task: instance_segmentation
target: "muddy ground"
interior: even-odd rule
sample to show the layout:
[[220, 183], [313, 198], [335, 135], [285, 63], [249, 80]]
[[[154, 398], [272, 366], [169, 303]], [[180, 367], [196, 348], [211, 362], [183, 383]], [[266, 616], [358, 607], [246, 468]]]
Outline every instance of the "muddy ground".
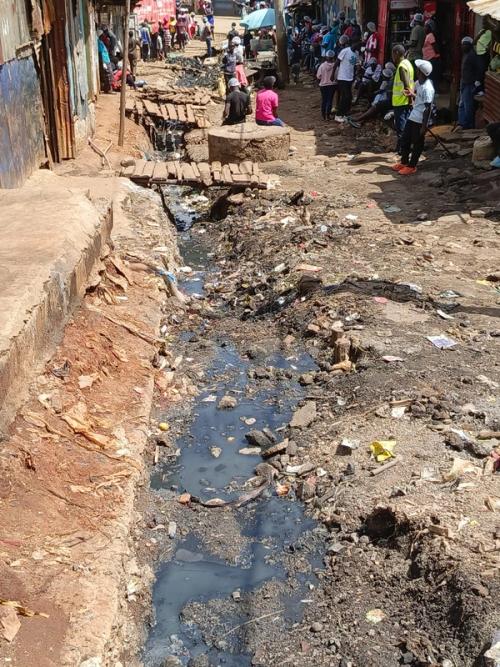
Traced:
[[[280, 113], [293, 132], [291, 159], [264, 167], [278, 178], [272, 190], [235, 192], [215, 188], [205, 193], [167, 189], [161, 194], [170, 217], [162, 215], [159, 198], [133, 185], [124, 204], [128, 233], [112, 252], [133, 274], [132, 283], [104, 256], [106, 271], [86, 302], [157, 340], [148, 342], [87, 308], [77, 313], [57, 354], [33, 387], [31, 402], [23, 408], [3, 449], [5, 514], [2, 565], [8, 586], [3, 594], [51, 617], [26, 619], [13, 643], [1, 645], [3, 660], [18, 665], [58, 665], [261, 665], [384, 667], [401, 664], [469, 667], [487, 664], [482, 657], [500, 624], [498, 440], [499, 326], [498, 256], [500, 208], [498, 179], [471, 166], [469, 154], [450, 161], [431, 141], [417, 176], [407, 181], [390, 171], [392, 137], [382, 125], [356, 130], [319, 121], [319, 95], [307, 79], [281, 94]], [[104, 435], [118, 461], [82, 449], [89, 437], [72, 435], [66, 415], [85, 402], [93, 429]], [[151, 271], [166, 252], [185, 298], [166, 295], [163, 280]], [[71, 173], [93, 175], [99, 167], [89, 152]], [[391, 443], [378, 463], [369, 446], [376, 441]], [[103, 617], [114, 621], [102, 630], [94, 652], [91, 638]], [[454, 342], [450, 349], [439, 349], [427, 337], [444, 336]], [[108, 561], [108, 579], [98, 579], [101, 548]], [[131, 154], [145, 136], [132, 127]], [[175, 236], [183, 255], [179, 260], [169, 239]], [[112, 612], [104, 608], [113, 581]], [[142, 486], [133, 511], [130, 492]], [[210, 111], [215, 122], [222, 110], [216, 103]], [[68, 375], [53, 372], [70, 362]]]

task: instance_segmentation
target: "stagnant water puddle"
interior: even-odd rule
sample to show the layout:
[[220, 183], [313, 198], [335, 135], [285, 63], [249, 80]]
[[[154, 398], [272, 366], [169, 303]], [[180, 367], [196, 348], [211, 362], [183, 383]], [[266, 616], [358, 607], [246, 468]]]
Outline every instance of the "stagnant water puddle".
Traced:
[[[163, 667], [166, 656], [176, 656], [185, 666], [191, 658], [205, 654], [212, 666], [239, 667], [251, 666], [252, 652], [247, 641], [247, 630], [259, 611], [254, 609], [252, 594], [268, 581], [283, 582], [278, 615], [288, 624], [297, 622], [307, 601], [308, 586], [315, 585], [314, 570], [322, 565], [321, 540], [310, 537], [325, 530], [306, 517], [302, 503], [290, 497], [278, 497], [270, 483], [260, 497], [242, 507], [210, 509], [201, 520], [210, 522], [209, 530], [217, 531], [218, 513], [233, 511], [240, 532], [242, 545], [236, 564], [214, 556], [199, 537], [191, 533], [177, 542], [172, 560], [159, 564], [153, 595], [155, 618], [145, 649], [144, 662], [149, 667]], [[174, 464], [170, 462], [156, 467], [151, 478], [152, 489], [185, 491], [204, 500], [216, 497], [231, 501], [239, 497], [262, 459], [260, 455], [239, 454], [240, 449], [249, 447], [244, 435], [251, 429], [270, 429], [279, 439], [304, 391], [297, 380], [299, 374], [316, 368], [313, 360], [306, 352], [289, 358], [275, 351], [263, 359], [253, 360], [242, 357], [229, 339], [216, 341], [215, 352], [206, 371], [202, 388], [193, 405], [191, 419], [176, 442], [180, 455]], [[177, 188], [163, 194], [180, 233], [183, 259], [192, 269], [180, 282], [184, 292], [203, 297], [203, 281], [211, 270], [209, 254], [201, 239], [203, 235], [192, 233], [191, 226], [196, 216], [188, 207], [197, 199], [180, 197]], [[211, 629], [196, 621], [196, 614], [185, 613], [194, 603], [211, 604], [217, 601], [241, 599], [235, 610], [234, 604], [218, 608], [218, 625], [230, 629], [222, 634], [223, 640], [209, 641]], [[273, 367], [275, 381], [262, 387], [253, 372], [256, 366]], [[299, 553], [307, 565], [292, 573], [286, 566], [287, 557]], [[234, 409], [222, 410], [217, 407], [221, 398], [229, 393], [239, 401]]]

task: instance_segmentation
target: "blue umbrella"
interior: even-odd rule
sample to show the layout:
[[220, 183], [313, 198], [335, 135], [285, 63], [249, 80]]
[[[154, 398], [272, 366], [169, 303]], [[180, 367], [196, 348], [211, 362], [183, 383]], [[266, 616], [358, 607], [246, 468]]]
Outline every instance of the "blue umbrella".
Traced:
[[274, 26], [276, 22], [275, 19], [275, 10], [270, 8], [266, 8], [264, 9], [256, 10], [247, 15], [239, 24], [250, 30], [259, 30], [263, 28]]

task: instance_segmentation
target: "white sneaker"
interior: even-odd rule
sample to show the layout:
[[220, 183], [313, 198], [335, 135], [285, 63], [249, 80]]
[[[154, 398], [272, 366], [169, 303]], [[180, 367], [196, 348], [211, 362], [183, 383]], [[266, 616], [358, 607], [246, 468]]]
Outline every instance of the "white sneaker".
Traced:
[[336, 115], [334, 119], [336, 122], [340, 123], [344, 123], [346, 122], [346, 118], [345, 117]]

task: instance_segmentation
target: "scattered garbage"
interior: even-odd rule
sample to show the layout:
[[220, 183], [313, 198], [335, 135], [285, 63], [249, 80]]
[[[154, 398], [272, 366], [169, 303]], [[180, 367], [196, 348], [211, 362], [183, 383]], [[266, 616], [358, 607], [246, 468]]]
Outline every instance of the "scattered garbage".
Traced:
[[452, 339], [447, 337], [443, 335], [437, 336], [428, 336], [426, 337], [433, 345], [439, 349], [451, 349], [455, 347], [458, 343]]
[[458, 458], [454, 458], [452, 466], [449, 471], [443, 474], [443, 481], [449, 482], [455, 480], [465, 474], [472, 474], [476, 476], [482, 475], [482, 469], [474, 464], [470, 461], [464, 459]]
[[165, 422], [160, 422], [158, 425], [159, 430], [163, 432], [166, 432], [170, 430], [170, 427], [169, 423]]
[[437, 295], [441, 298], [449, 299], [453, 299], [458, 298], [463, 296], [464, 295], [460, 293], [450, 289], [442, 291]]
[[382, 609], [374, 608], [376, 609], [369, 610], [366, 614], [366, 620], [373, 624], [377, 624], [383, 621], [386, 617], [385, 613]]
[[396, 444], [396, 440], [379, 440], [371, 443], [370, 448], [372, 454], [375, 459], [379, 462], [383, 462], [394, 457], [395, 457], [394, 451]]
[[447, 313], [440, 309], [437, 309], [436, 312], [442, 319], [448, 320], [452, 320], [455, 318]]

